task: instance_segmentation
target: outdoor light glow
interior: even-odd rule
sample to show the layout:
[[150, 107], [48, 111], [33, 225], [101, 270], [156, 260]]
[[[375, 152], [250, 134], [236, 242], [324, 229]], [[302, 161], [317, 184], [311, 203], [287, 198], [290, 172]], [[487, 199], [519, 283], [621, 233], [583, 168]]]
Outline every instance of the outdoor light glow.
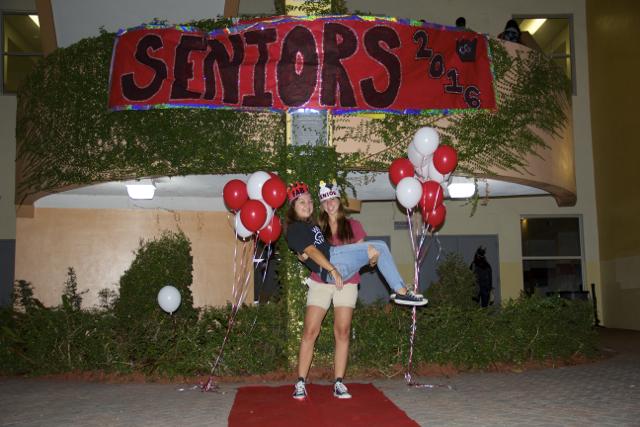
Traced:
[[39, 27], [40, 27], [39, 19], [38, 15], [28, 15], [31, 20]]
[[451, 198], [468, 198], [472, 196], [475, 192], [476, 187], [474, 183], [466, 182], [467, 183], [461, 182], [456, 183], [452, 183], [448, 185], [447, 189]]
[[540, 19], [525, 19], [522, 24], [521, 29], [522, 31], [526, 31], [530, 33], [531, 35], [535, 34], [535, 32], [539, 30], [541, 26], [545, 23], [547, 19], [542, 18]]
[[293, 110], [292, 113], [295, 114], [318, 114], [321, 112], [317, 110], [309, 108], [298, 108], [300, 109]]
[[126, 186], [128, 195], [131, 199], [140, 200], [149, 200], [153, 199], [156, 188], [154, 184], [127, 184]]

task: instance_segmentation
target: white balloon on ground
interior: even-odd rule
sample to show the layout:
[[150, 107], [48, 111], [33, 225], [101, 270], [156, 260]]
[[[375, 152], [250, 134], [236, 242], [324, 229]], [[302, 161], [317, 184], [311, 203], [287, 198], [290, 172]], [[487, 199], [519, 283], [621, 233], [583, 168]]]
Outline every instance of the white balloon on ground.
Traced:
[[271, 175], [266, 172], [262, 171], [258, 171], [251, 174], [247, 182], [247, 192], [250, 199], [259, 200], [263, 200], [262, 193], [262, 189], [264, 184], [267, 180], [271, 179]]
[[429, 156], [433, 154], [437, 148], [439, 144], [439, 135], [437, 131], [433, 128], [429, 127], [421, 127], [416, 133], [412, 141], [414, 145], [418, 152], [424, 156]]
[[235, 216], [235, 220], [234, 222], [236, 234], [241, 238], [244, 239], [250, 237], [253, 233], [253, 232], [247, 229], [243, 224], [240, 217], [240, 211], [238, 211]]
[[179, 291], [174, 286], [168, 285], [160, 289], [157, 298], [158, 303], [163, 310], [168, 313], [173, 313], [179, 306], [181, 302], [181, 296]]
[[273, 217], [274, 213], [274, 209], [270, 206], [263, 200], [261, 200], [266, 209], [267, 215], [266, 214], [266, 219], [263, 225], [260, 229], [261, 230], [268, 226], [270, 223]]
[[396, 188], [396, 197], [399, 203], [404, 207], [408, 209], [414, 208], [418, 203], [422, 195], [422, 184], [414, 177], [406, 177], [400, 180]]
[[439, 172], [435, 166], [432, 158], [426, 168], [428, 172], [427, 171], [428, 179], [429, 179], [433, 180], [441, 184], [449, 178], [450, 174], [451, 173], [444, 175], [443, 174]]

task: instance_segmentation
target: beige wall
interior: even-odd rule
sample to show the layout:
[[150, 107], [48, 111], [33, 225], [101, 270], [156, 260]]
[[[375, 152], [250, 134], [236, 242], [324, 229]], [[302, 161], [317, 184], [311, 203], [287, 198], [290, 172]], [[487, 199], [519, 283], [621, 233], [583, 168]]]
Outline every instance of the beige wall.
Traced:
[[240, 4], [239, 5], [239, 14], [242, 15], [265, 14], [275, 14], [275, 8], [273, 0], [238, 0]]
[[[616, 0], [605, 2], [589, 0], [587, 4], [590, 54], [590, 90], [592, 99], [591, 122], [593, 136], [600, 236], [600, 248], [602, 261], [604, 320], [607, 325], [623, 328], [640, 329], [640, 229], [640, 199], [638, 163], [640, 156], [640, 141], [637, 130], [638, 100], [640, 91], [631, 81], [640, 74], [640, 47], [637, 42], [640, 38], [640, 3], [634, 0]], [[624, 88], [618, 88], [619, 76], [629, 76], [630, 82], [622, 84]]]
[[[36, 208], [33, 218], [17, 218], [16, 278], [30, 281], [34, 285], [35, 295], [47, 306], [59, 305], [68, 267], [75, 268], [80, 290], [90, 289], [83, 297], [85, 306], [96, 304], [98, 291], [103, 288], [116, 289], [121, 276], [134, 259], [134, 252], [139, 246], [140, 239], [149, 239], [159, 235], [165, 230], [182, 230], [191, 241], [193, 260], [193, 283], [191, 288], [196, 306], [213, 305], [223, 305], [232, 299], [234, 252], [235, 236], [226, 212], [171, 212], [158, 210], [64, 209]], [[247, 297], [250, 302], [252, 296], [252, 290]]]
[[55, 0], [50, 0], [53, 14], [57, 41], [59, 47], [67, 47], [83, 38], [97, 36], [101, 27], [108, 31], [115, 32], [120, 29], [134, 27], [144, 23], [150, 22], [155, 18], [166, 20], [172, 24], [178, 24], [200, 19], [214, 18], [224, 14], [225, 0], [186, 0], [182, 1], [166, 0]]

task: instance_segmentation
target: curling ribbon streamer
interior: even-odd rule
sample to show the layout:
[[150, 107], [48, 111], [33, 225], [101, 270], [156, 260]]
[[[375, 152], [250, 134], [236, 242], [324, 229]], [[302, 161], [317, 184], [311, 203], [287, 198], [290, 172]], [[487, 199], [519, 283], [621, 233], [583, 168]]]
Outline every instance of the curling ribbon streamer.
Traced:
[[[214, 380], [214, 373], [218, 366], [223, 355], [225, 347], [234, 324], [236, 316], [246, 297], [249, 281], [251, 274], [251, 268], [257, 252], [257, 245], [254, 238], [249, 242], [242, 242], [242, 248], [240, 262], [238, 267], [238, 248], [239, 240], [236, 232], [236, 242], [234, 246], [234, 279], [232, 291], [232, 297], [233, 301], [226, 332], [221, 345], [220, 350], [212, 367], [208, 380], [200, 385], [201, 391], [215, 391], [218, 387]], [[253, 255], [249, 258], [249, 250], [253, 245]]]
[[[413, 291], [417, 293], [418, 289], [420, 266], [427, 254], [434, 238], [435, 232], [429, 227], [425, 225], [425, 220], [420, 227], [414, 227], [412, 220], [412, 210], [407, 208], [407, 219], [410, 239], [414, 257], [414, 282]], [[422, 384], [414, 381], [412, 375], [412, 362], [415, 345], [415, 338], [417, 327], [417, 307], [412, 307], [412, 322], [410, 327], [409, 352], [407, 367], [404, 377], [408, 386], [419, 388], [427, 388], [446, 387], [451, 389], [451, 386], [442, 384], [435, 385], [431, 384]], [[438, 259], [440, 256], [441, 246], [436, 234], [435, 239], [439, 248]]]

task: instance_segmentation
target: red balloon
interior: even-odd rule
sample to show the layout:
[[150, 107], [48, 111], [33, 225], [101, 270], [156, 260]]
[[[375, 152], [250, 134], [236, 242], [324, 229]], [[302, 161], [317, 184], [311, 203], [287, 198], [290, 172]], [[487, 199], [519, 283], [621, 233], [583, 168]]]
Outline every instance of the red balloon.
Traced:
[[260, 200], [248, 200], [242, 207], [240, 211], [240, 220], [247, 230], [254, 232], [258, 231], [265, 223], [267, 216], [266, 206]]
[[237, 179], [229, 181], [224, 187], [223, 192], [223, 198], [225, 203], [230, 210], [236, 211], [240, 209], [248, 199], [248, 194], [247, 190], [246, 183]]
[[423, 221], [427, 224], [433, 229], [438, 229], [444, 222], [446, 215], [446, 210], [445, 206], [441, 204], [433, 209], [434, 210], [428, 211], [423, 208], [422, 212], [423, 216]]
[[443, 200], [443, 194], [444, 192], [442, 186], [437, 182], [433, 180], [427, 180], [422, 185], [422, 196], [419, 203], [421, 208], [426, 212], [430, 212], [438, 206], [442, 204]]
[[399, 158], [394, 160], [391, 164], [389, 168], [389, 177], [394, 186], [398, 184], [400, 180], [406, 177], [413, 177], [415, 172], [414, 167], [410, 160], [406, 158]]
[[281, 233], [282, 229], [281, 221], [278, 215], [274, 215], [270, 223], [264, 228], [258, 232], [258, 236], [261, 241], [266, 244], [269, 244], [278, 239]]
[[440, 145], [436, 150], [433, 155], [433, 161], [434, 165], [438, 172], [444, 175], [452, 172], [456, 168], [457, 164], [457, 154], [456, 150], [452, 147], [447, 145]]
[[277, 176], [274, 176], [265, 182], [262, 188], [262, 196], [264, 200], [267, 204], [275, 209], [279, 208], [284, 202], [287, 196], [286, 191], [286, 184]]

